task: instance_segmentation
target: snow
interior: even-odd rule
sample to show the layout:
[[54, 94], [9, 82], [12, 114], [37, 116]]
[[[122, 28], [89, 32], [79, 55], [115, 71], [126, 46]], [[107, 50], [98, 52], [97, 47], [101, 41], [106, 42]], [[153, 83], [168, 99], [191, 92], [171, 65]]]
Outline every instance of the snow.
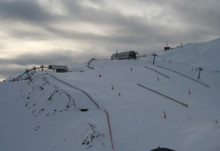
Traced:
[[201, 67], [212, 70], [220, 70], [220, 58], [219, 60], [220, 52], [219, 50], [220, 44], [219, 45], [220, 38], [217, 39], [209, 42], [183, 45], [183, 48], [179, 47], [175, 48], [174, 51], [170, 51], [170, 53], [168, 53], [164, 54], [162, 58], [169, 58], [170, 61], [174, 61], [177, 65], [177, 63], [180, 64], [190, 65], [190, 67]]
[[[96, 151], [100, 150], [111, 151], [112, 147], [107, 119], [104, 109], [108, 111], [110, 118], [112, 137], [115, 149], [119, 151], [135, 151], [151, 150], [159, 146], [181, 151], [189, 150], [198, 151], [215, 151], [220, 149], [219, 139], [220, 141], [220, 97], [219, 93], [220, 85], [220, 62], [218, 58], [220, 54], [218, 50], [220, 46], [220, 38], [213, 41], [202, 43], [183, 45], [183, 48], [176, 48], [166, 52], [160, 53], [156, 60], [157, 65], [152, 66], [153, 56], [132, 60], [93, 60], [90, 65], [94, 70], [88, 68], [86, 63], [80, 64], [70, 67], [70, 72], [64, 73], [56, 73], [48, 71], [39, 71], [31, 74], [31, 80], [27, 78], [27, 74], [20, 74], [23, 76], [13, 77], [8, 79], [0, 84], [0, 150], [12, 150], [23, 151], [36, 150], [54, 151], [63, 150], [68, 151], [73, 150]], [[196, 80], [198, 75], [197, 67], [203, 67], [199, 81], [210, 86], [207, 87], [197, 82], [175, 73], [162, 68], [155, 66], [158, 65], [171, 69], [186, 75]], [[184, 106], [137, 85], [137, 83], [173, 98], [190, 106]], [[149, 67], [162, 73], [169, 76], [168, 78], [144, 67]], [[83, 108], [89, 109], [86, 113], [79, 110]], [[163, 117], [165, 112], [166, 118]]]

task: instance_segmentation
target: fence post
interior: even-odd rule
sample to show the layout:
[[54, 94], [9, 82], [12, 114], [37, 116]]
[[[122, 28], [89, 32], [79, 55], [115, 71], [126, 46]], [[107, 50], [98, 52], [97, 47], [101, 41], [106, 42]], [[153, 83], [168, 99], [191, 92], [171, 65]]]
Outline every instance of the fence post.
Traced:
[[200, 67], [197, 69], [199, 70], [198, 79], [200, 79], [200, 76], [201, 72], [203, 69], [204, 68]]
[[153, 59], [153, 66], [155, 64], [155, 60], [156, 56], [159, 56], [155, 53], [153, 53], [154, 58]]

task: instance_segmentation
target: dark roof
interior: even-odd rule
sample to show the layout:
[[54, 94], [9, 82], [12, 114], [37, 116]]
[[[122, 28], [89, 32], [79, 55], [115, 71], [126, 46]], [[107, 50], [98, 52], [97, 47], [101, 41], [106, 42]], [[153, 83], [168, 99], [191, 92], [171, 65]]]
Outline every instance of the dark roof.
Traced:
[[150, 151], [176, 151], [171, 149], [165, 148], [161, 148], [159, 147]]

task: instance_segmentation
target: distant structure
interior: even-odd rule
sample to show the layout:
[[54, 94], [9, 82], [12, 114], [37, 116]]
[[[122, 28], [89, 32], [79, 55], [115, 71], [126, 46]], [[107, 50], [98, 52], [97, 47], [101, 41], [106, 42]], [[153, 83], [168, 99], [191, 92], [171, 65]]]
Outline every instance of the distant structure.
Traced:
[[164, 47], [164, 51], [170, 50], [170, 47]]
[[136, 59], [137, 57], [137, 52], [133, 51], [128, 51], [124, 52], [117, 53], [119, 52], [117, 52], [113, 54], [112, 53], [111, 60], [115, 60], [118, 59], [116, 60], [127, 59], [132, 59], [130, 58]]
[[175, 151], [175, 150], [167, 148], [161, 148], [159, 145], [159, 147], [152, 150], [150, 151]]
[[63, 65], [48, 65], [48, 69], [51, 69], [56, 71], [57, 72], [68, 72], [68, 67]]
[[168, 40], [165, 47], [164, 46], [164, 51], [170, 50], [170, 46], [168, 46]]

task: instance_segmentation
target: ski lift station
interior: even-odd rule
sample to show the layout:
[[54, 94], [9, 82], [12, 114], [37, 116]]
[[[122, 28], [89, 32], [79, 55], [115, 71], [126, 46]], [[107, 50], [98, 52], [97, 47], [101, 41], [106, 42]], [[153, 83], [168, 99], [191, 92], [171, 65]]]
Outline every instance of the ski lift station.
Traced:
[[117, 60], [126, 59], [131, 59], [131, 58], [135, 59], [138, 57], [136, 56], [137, 52], [133, 51], [125, 51], [127, 52], [122, 52], [118, 53], [118, 52], [113, 54], [111, 57], [111, 60], [114, 60], [119, 59]]
[[68, 72], [68, 67], [63, 65], [48, 65], [48, 69], [51, 69], [56, 71], [57, 72]]

